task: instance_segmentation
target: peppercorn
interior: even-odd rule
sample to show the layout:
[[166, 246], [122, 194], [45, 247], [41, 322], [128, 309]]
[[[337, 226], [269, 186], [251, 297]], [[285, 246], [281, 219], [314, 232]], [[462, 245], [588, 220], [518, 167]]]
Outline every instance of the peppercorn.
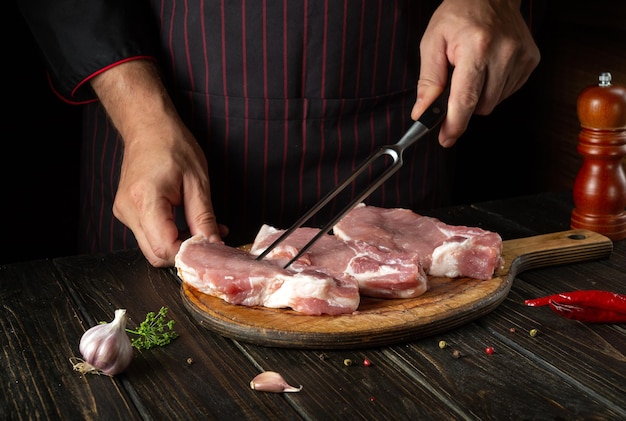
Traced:
[[363, 365], [366, 367], [369, 367], [371, 365], [371, 361], [369, 359], [365, 358], [363, 361]]
[[490, 347], [486, 347], [485, 351], [488, 355], [492, 355], [495, 352], [493, 347], [489, 346]]

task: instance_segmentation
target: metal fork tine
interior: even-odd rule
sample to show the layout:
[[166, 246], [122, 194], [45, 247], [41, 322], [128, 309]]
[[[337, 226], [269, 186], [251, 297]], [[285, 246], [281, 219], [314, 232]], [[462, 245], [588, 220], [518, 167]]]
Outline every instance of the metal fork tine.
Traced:
[[396, 144], [384, 146], [375, 151], [344, 181], [328, 193], [319, 202], [296, 221], [291, 227], [286, 230], [255, 259], [260, 261], [297, 229], [301, 227], [355, 180], [361, 174], [373, 164], [379, 157], [391, 156], [393, 162], [373, 182], [357, 195], [338, 213], [328, 222], [320, 230], [283, 268], [288, 267], [308, 250], [318, 239], [327, 234], [338, 221], [367, 197], [402, 166], [402, 155], [403, 151], [440, 124], [445, 116], [449, 91], [448, 86], [440, 96], [409, 129]]
[[402, 157], [391, 149], [380, 149], [376, 155], [369, 158], [363, 165], [359, 167], [357, 175], [365, 171], [374, 160], [384, 155], [392, 155], [394, 161], [392, 165], [387, 168], [377, 179], [360, 194], [358, 195], [325, 225], [320, 230], [312, 239], [308, 241], [306, 245], [302, 247], [299, 251], [284, 267], [285, 269], [289, 266], [308, 250], [319, 238], [328, 233], [337, 222], [351, 210], [368, 196], [393, 174], [397, 171], [402, 164]]
[[[262, 259], [294, 231], [299, 228], [322, 209], [335, 197], [355, 180], [380, 154], [380, 149], [372, 155], [355, 170], [346, 180], [329, 192], [312, 208], [299, 218], [290, 228], [285, 231], [268, 247], [258, 256], [256, 260], [260, 260]], [[329, 228], [326, 232], [330, 230]]]

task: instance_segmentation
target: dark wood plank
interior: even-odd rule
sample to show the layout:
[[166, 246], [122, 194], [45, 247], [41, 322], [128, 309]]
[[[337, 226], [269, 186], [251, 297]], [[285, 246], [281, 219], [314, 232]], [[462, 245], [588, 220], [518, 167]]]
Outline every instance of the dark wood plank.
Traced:
[[421, 212], [422, 214], [435, 217], [446, 223], [453, 225], [461, 225], [478, 227], [499, 233], [504, 240], [514, 239], [528, 237], [538, 234], [537, 232], [527, 228], [514, 221], [509, 220], [506, 215], [502, 215], [497, 212], [493, 214], [488, 210], [473, 205], [471, 206], [464, 206], [441, 208]]
[[[584, 265], [575, 265], [531, 271], [520, 276], [515, 282], [509, 296], [497, 311], [479, 320], [478, 324], [499, 337], [511, 326], [522, 335], [506, 335], [509, 345], [523, 351], [535, 364], [551, 368], [560, 378], [560, 383], [569, 383], [580, 389], [580, 394], [605, 405], [607, 409], [622, 418], [626, 416], [626, 339], [625, 331], [617, 325], [584, 323], [564, 318], [543, 307], [539, 308], [527, 307], [522, 304], [525, 299], [560, 292], [582, 289], [604, 289], [626, 294], [626, 272], [609, 269], [605, 262], [595, 262]], [[532, 339], [528, 334], [531, 329], [537, 329], [541, 333]], [[604, 280], [596, 279], [599, 274]]]
[[[175, 329], [180, 337], [165, 347], [135, 352], [135, 357], [126, 373], [120, 377], [126, 380], [122, 385], [131, 390], [138, 403], [150, 417], [156, 419], [246, 419], [253, 414], [261, 418], [272, 418], [276, 413], [287, 419], [301, 419], [282, 396], [262, 394], [253, 391], [248, 384], [259, 371], [258, 366], [239, 351], [235, 343], [209, 331], [196, 323], [182, 305], [179, 282], [170, 270], [152, 268], [137, 250], [116, 253], [99, 258], [87, 256], [56, 260], [55, 262], [75, 300], [80, 303], [83, 313], [95, 317], [88, 323], [93, 324], [101, 320], [110, 320], [116, 308], [126, 308], [130, 318], [129, 326], [134, 327], [143, 320], [148, 311], [157, 311], [163, 306], [168, 307], [168, 316], [175, 321]], [[79, 335], [72, 339], [78, 343]], [[191, 357], [193, 364], [187, 363]]]
[[[525, 231], [540, 234], [570, 229], [571, 212], [574, 207], [571, 192], [563, 192], [559, 193], [545, 193], [534, 195], [517, 197], [503, 201], [490, 201], [478, 203], [472, 206], [477, 210], [483, 212], [484, 218], [491, 222], [495, 220], [505, 220]], [[504, 233], [502, 237], [509, 238]]]
[[68, 358], [78, 355], [78, 343], [84, 329], [76, 309], [67, 297], [65, 287], [55, 274], [52, 262], [43, 260], [0, 267], [0, 301], [2, 305], [2, 316], [0, 320], [3, 356], [0, 373], [0, 419], [119, 419], [132, 420], [141, 418], [126, 392], [117, 381], [107, 376], [84, 375], [74, 370]]
[[[546, 309], [535, 309], [525, 308], [521, 303], [524, 297], [512, 291], [509, 298], [500, 308], [497, 313], [478, 320], [479, 325], [499, 337], [505, 336], [509, 346], [522, 352], [535, 365], [549, 369], [556, 375], [558, 384], [568, 384], [579, 391], [579, 398], [574, 402], [562, 401], [570, 405], [579, 404], [584, 398], [605, 406], [608, 414], [612, 413], [619, 418], [626, 418], [626, 403], [624, 399], [626, 391], [626, 337], [618, 326], [606, 324], [592, 324], [577, 322], [563, 318]], [[516, 335], [506, 335], [507, 329], [516, 325]], [[532, 338], [528, 333], [532, 329], [538, 329], [539, 334]]]
[[[397, 360], [410, 362], [412, 369], [418, 372], [438, 394], [448, 396], [452, 405], [464, 408], [471, 408], [472, 416], [481, 419], [620, 419], [624, 414], [624, 408], [616, 405], [610, 406], [605, 398], [598, 394], [590, 395], [588, 390], [560, 373], [551, 366], [553, 359], [547, 360], [537, 357], [526, 349], [516, 345], [514, 337], [530, 336], [519, 328], [514, 334], [509, 333], [510, 323], [502, 323], [498, 332], [482, 328], [480, 322], [442, 334], [428, 342], [420, 341], [407, 347], [393, 347]], [[445, 340], [450, 346], [444, 350], [438, 349], [438, 340]], [[485, 317], [505, 321], [498, 311]], [[450, 353], [456, 350], [464, 355], [456, 360]], [[485, 351], [486, 347], [494, 347], [494, 355], [488, 355]], [[536, 341], [528, 345], [531, 350], [538, 345]]]
[[[550, 363], [528, 352], [538, 341], [531, 342], [524, 347], [517, 346], [507, 335], [531, 338], [516, 322], [504, 322], [498, 335], [481, 323], [470, 324], [430, 338], [418, 340], [405, 345], [364, 350], [326, 351], [322, 352], [273, 349], [243, 344], [247, 352], [267, 368], [285, 373], [287, 378], [304, 385], [304, 390], [314, 390], [314, 400], [302, 394], [291, 398], [308, 414], [319, 414], [321, 419], [330, 418], [333, 413], [339, 414], [336, 419], [370, 419], [367, 414], [375, 408], [376, 419], [397, 419], [399, 412], [406, 419], [422, 419], [439, 418], [443, 412], [452, 419], [468, 417], [476, 419], [517, 419], [536, 418], [557, 419], [562, 416], [566, 419], [619, 419], [623, 414], [623, 397], [619, 397], [620, 387], [608, 394], [614, 403], [608, 404], [607, 399], [598, 393], [589, 396], [589, 391], [552, 369]], [[487, 355], [484, 349], [491, 345], [497, 352], [493, 355]], [[439, 340], [445, 340], [450, 346], [445, 349], [439, 349]], [[346, 357], [356, 363], [349, 367], [342, 366]], [[617, 385], [612, 381], [600, 390], [604, 392]], [[373, 363], [370, 367], [363, 367], [362, 362], [365, 357]], [[455, 350], [461, 351], [463, 356], [458, 359], [451, 354]], [[518, 326], [515, 333], [508, 332], [511, 326]], [[551, 361], [564, 355], [551, 355]], [[591, 389], [595, 388], [600, 385], [593, 383]], [[503, 316], [493, 316], [497, 321]], [[588, 370], [594, 370], [591, 363]], [[471, 415], [466, 412], [471, 407]]]
[[[419, 373], [411, 371], [412, 361], [400, 361], [389, 358], [387, 348], [356, 350], [307, 351], [276, 348], [269, 348], [243, 343], [242, 347], [266, 370], [278, 371], [293, 384], [303, 386], [302, 392], [288, 396], [289, 400], [298, 406], [306, 419], [359, 420], [438, 419], [445, 413], [445, 419], [455, 420], [467, 419], [462, 408], [451, 406], [445, 397], [437, 394], [426, 379], [421, 379]], [[344, 359], [350, 359], [353, 363], [350, 367], [344, 364]], [[364, 358], [372, 363], [367, 367], [363, 365]]]

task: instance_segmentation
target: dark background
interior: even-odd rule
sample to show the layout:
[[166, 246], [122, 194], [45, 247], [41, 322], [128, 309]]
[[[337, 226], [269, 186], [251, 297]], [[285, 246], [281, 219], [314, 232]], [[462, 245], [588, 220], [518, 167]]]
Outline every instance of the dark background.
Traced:
[[0, 263], [73, 254], [76, 248], [78, 204], [80, 107], [68, 105], [54, 95], [48, 85], [45, 71], [37, 47], [14, 2], [9, 1], [7, 18], [2, 26], [3, 52], [3, 93], [2, 126], [4, 131], [0, 164], [0, 190], [2, 194], [2, 212], [0, 216], [0, 229], [2, 241]]
[[[546, 0], [532, 2], [544, 9], [542, 19], [535, 20], [536, 40], [542, 53], [542, 61], [522, 90], [503, 102], [490, 116], [473, 118], [467, 132], [457, 144], [461, 158], [455, 170], [455, 204], [461, 204], [546, 191], [570, 190], [582, 161], [576, 150], [579, 125], [576, 113], [576, 99], [582, 88], [596, 83], [600, 71], [611, 71], [615, 83], [626, 85], [626, 2], [619, 0], [584, 1]], [[5, 130], [1, 162], [2, 212], [0, 222], [3, 243], [0, 264], [75, 254], [78, 211], [80, 107], [65, 104], [51, 92], [37, 48], [15, 5], [10, 2], [7, 22], [12, 24], [3, 26], [5, 44], [2, 125]]]

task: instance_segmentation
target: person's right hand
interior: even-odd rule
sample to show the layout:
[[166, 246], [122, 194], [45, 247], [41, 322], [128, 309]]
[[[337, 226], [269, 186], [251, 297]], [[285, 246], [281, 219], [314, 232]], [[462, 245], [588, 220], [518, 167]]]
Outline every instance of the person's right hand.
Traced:
[[186, 219], [191, 235], [201, 234], [215, 242], [221, 242], [221, 236], [227, 233], [226, 227], [218, 226], [211, 202], [207, 163], [203, 152], [176, 112], [152, 64], [139, 60], [121, 64], [94, 78], [92, 85], [124, 140], [124, 151], [119, 184], [113, 207], [114, 215], [132, 231], [144, 256], [155, 267], [173, 266], [174, 258], [180, 247], [182, 239], [174, 220], [173, 207], [184, 205]]
[[417, 99], [411, 115], [416, 120], [444, 89], [449, 77], [448, 70], [450, 66], [454, 67], [450, 83], [450, 92], [447, 115], [439, 131], [439, 142], [446, 147], [452, 146], [465, 130], [473, 114], [487, 115], [495, 106], [521, 88], [540, 61], [540, 52], [521, 14], [519, 0], [444, 0], [437, 9], [431, 19], [420, 44], [421, 65], [417, 91]]

